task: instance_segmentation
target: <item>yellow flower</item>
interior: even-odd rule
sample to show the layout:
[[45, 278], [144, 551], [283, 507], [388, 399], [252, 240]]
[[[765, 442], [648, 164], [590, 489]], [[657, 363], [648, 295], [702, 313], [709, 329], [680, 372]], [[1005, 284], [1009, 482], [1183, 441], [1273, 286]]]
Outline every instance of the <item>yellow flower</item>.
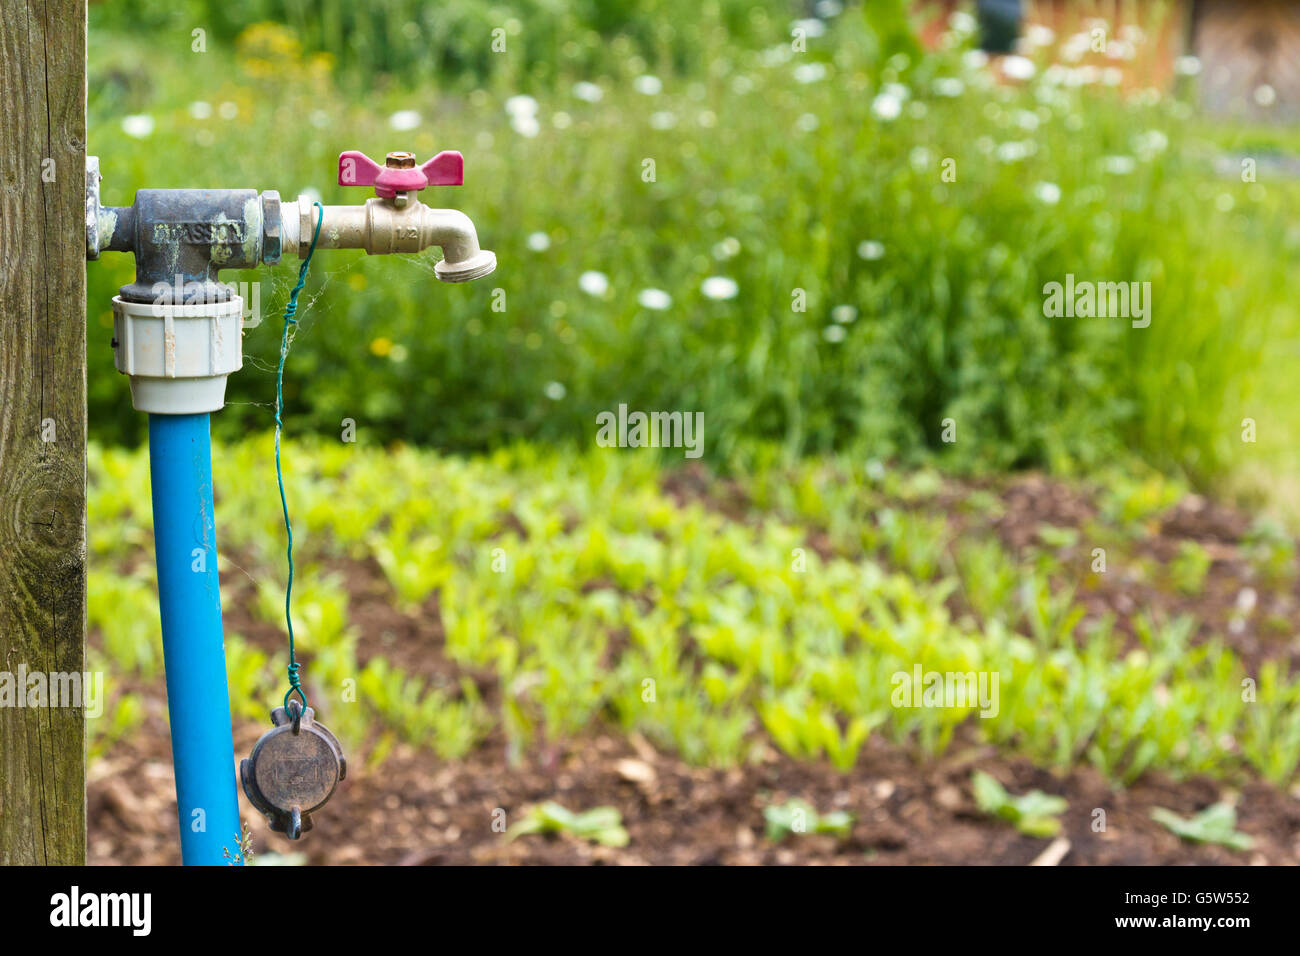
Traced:
[[393, 343], [388, 338], [380, 337], [371, 341], [370, 345], [370, 349], [373, 354], [381, 357], [386, 356], [392, 351]]

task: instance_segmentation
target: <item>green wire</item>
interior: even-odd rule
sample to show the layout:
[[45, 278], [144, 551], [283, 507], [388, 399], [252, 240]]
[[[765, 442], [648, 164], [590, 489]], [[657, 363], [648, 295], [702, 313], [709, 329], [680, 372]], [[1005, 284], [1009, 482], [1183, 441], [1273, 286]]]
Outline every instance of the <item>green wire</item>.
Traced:
[[300, 665], [296, 662], [294, 633], [291, 615], [291, 598], [294, 575], [293, 552], [293, 537], [281, 467], [280, 440], [282, 427], [283, 394], [282, 389], [284, 368], [290, 342], [289, 327], [297, 325], [296, 313], [298, 295], [304, 287], [311, 259], [315, 249], [323, 221], [323, 207], [320, 202], [312, 202], [319, 211], [316, 226], [308, 252], [300, 268], [297, 284], [291, 291], [283, 316], [284, 322], [276, 384], [275, 437], [275, 465], [287, 536], [288, 579], [285, 602], [285, 613], [288, 632], [289, 660], [287, 669], [290, 687], [283, 698], [284, 709], [289, 712], [289, 700], [296, 691], [305, 712], [307, 701], [299, 679]]

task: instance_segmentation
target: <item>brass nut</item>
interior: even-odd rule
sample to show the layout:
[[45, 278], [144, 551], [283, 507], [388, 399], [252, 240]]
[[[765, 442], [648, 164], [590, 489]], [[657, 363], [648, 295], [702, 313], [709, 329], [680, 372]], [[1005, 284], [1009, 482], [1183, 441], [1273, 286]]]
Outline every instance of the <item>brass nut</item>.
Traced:
[[263, 224], [262, 247], [262, 261], [273, 266], [280, 261], [282, 253], [282, 234], [281, 201], [279, 193], [273, 190], [267, 190], [261, 194]]

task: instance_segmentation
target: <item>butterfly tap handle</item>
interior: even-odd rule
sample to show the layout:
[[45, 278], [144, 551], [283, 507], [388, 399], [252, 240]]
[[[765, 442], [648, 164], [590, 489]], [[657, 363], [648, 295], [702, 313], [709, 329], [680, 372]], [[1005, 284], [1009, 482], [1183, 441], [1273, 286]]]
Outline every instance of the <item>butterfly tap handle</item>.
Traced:
[[464, 161], [461, 152], [446, 149], [418, 166], [412, 152], [389, 152], [382, 166], [358, 150], [347, 150], [338, 155], [338, 185], [373, 187], [375, 196], [358, 205], [325, 205], [303, 194], [281, 219], [281, 247], [304, 259], [315, 248], [360, 248], [371, 254], [415, 254], [435, 245], [442, 249], [443, 259], [434, 265], [437, 278], [446, 282], [465, 282], [491, 274], [497, 265], [494, 253], [481, 248], [473, 222], [466, 214], [455, 209], [431, 208], [420, 201], [417, 193], [429, 185], [462, 185]]
[[444, 150], [417, 167], [414, 153], [407, 152], [389, 152], [382, 166], [358, 150], [349, 150], [341, 153], [339, 159], [338, 184], [346, 186], [373, 186], [377, 196], [390, 200], [397, 206], [405, 205], [409, 195], [431, 185], [463, 185], [463, 154], [453, 150]]

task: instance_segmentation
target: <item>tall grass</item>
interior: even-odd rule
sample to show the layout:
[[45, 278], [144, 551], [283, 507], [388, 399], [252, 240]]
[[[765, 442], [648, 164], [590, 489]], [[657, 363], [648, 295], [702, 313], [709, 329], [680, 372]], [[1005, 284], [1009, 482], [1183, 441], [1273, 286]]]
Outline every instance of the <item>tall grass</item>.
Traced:
[[[499, 0], [487, 3], [476, 0], [386, 0], [382, 3], [352, 3], [332, 0], [119, 0], [95, 12], [102, 26], [125, 33], [146, 29], [161, 36], [172, 35], [187, 49], [193, 29], [201, 27], [216, 44], [230, 46], [249, 25], [266, 22], [282, 23], [294, 31], [311, 53], [327, 53], [352, 78], [369, 86], [387, 76], [403, 84], [436, 81], [467, 89], [478, 83], [501, 77], [526, 86], [545, 86], [557, 76], [576, 69], [594, 73], [615, 70], [630, 53], [660, 67], [680, 72], [702, 72], [707, 68], [709, 43], [700, 41], [700, 24], [723, 30], [740, 42], [776, 41], [786, 35], [785, 26], [799, 5], [788, 2], [755, 3], [751, 0], [635, 0], [576, 0]], [[618, 36], [629, 46], [615, 49], [610, 41]]]
[[[798, 54], [786, 43], [755, 50], [734, 38], [714, 7], [675, 22], [698, 46], [698, 59], [685, 74], [658, 68], [659, 92], [634, 36], [612, 38], [602, 73], [559, 62], [549, 92], [538, 92], [536, 126], [506, 111], [527, 80], [499, 73], [463, 95], [413, 83], [355, 96], [284, 27], [247, 30], [237, 49], [171, 53], [103, 32], [92, 47], [91, 136], [104, 168], [106, 202], [127, 202], [134, 186], [220, 185], [319, 191], [331, 203], [363, 198], [332, 185], [338, 151], [459, 148], [466, 154], [466, 186], [424, 197], [468, 212], [502, 265], [495, 277], [468, 287], [438, 286], [428, 258], [416, 261], [327, 252], [317, 259], [286, 386], [292, 428], [335, 434], [348, 416], [370, 435], [472, 450], [519, 438], [590, 443], [598, 411], [617, 407], [704, 411], [706, 454], [716, 463], [771, 441], [793, 454], [839, 449], [874, 458], [937, 458], [953, 468], [1089, 467], [1130, 451], [1208, 482], [1242, 454], [1239, 421], [1267, 393], [1274, 405], [1295, 392], [1290, 377], [1262, 382], [1269, 353], [1295, 331], [1286, 275], [1296, 249], [1297, 190], [1276, 182], [1244, 183], [1215, 173], [1213, 132], [1180, 103], [1157, 95], [1130, 95], [1043, 69], [1026, 85], [996, 83], [954, 37], [953, 49], [919, 58], [850, 9]], [[102, 438], [136, 440], [141, 430], [107, 350], [108, 296], [130, 273], [129, 257], [108, 256], [90, 270], [93, 424]], [[292, 274], [287, 264], [262, 299], [269, 321], [245, 336], [249, 367], [231, 380], [231, 405], [216, 422], [227, 435], [267, 425], [277, 339], [275, 312]], [[1046, 319], [1042, 287], [1069, 274], [1091, 281], [1150, 281], [1153, 303], [1151, 327], [1135, 330], [1124, 318]], [[157, 125], [139, 141], [121, 133], [123, 113], [149, 113]], [[735, 298], [709, 298], [703, 281], [717, 275], [736, 282]], [[672, 307], [659, 312], [639, 302], [642, 289], [666, 290]], [[423, 122], [411, 132], [393, 129], [391, 113], [415, 109]], [[578, 282], [588, 270], [608, 276], [608, 290], [590, 295]], [[194, 119], [191, 102], [211, 104], [211, 117]]]

